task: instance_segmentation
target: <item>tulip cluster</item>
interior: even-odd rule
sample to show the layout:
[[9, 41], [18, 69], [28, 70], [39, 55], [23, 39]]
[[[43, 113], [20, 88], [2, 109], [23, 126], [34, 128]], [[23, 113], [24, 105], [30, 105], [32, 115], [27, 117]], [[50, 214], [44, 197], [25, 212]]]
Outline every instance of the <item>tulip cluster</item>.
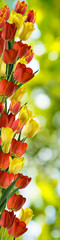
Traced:
[[[24, 209], [22, 208], [26, 200], [27, 199], [20, 194], [20, 189], [27, 187], [31, 180], [31, 178], [23, 175], [20, 171], [22, 170], [25, 161], [24, 154], [26, 151], [28, 144], [26, 143], [26, 139], [32, 137], [36, 134], [39, 129], [39, 125], [34, 119], [35, 115], [27, 107], [26, 103], [21, 107], [21, 100], [24, 95], [25, 91], [24, 84], [35, 76], [32, 69], [26, 66], [23, 61], [28, 64], [32, 59], [34, 54], [32, 49], [26, 43], [21, 42], [27, 40], [31, 35], [34, 29], [34, 25], [36, 17], [36, 13], [32, 10], [28, 11], [26, 16], [24, 15], [27, 9], [27, 5], [23, 0], [22, 2], [18, 1], [15, 6], [14, 10], [10, 12], [9, 8], [6, 6], [0, 9], [0, 188], [1, 192], [0, 203], [0, 226], [7, 229], [9, 236], [12, 235], [14, 239], [20, 236], [27, 231], [27, 225], [31, 219], [33, 215], [33, 211], [30, 209]], [[20, 210], [20, 213], [18, 219], [13, 212]], [[23, 128], [25, 137], [22, 140], [21, 134]], [[19, 38], [20, 38], [18, 42], [15, 41], [16, 37], [18, 33]], [[8, 100], [10, 97], [10, 104], [8, 110]], [[10, 22], [8, 21], [10, 16]]]

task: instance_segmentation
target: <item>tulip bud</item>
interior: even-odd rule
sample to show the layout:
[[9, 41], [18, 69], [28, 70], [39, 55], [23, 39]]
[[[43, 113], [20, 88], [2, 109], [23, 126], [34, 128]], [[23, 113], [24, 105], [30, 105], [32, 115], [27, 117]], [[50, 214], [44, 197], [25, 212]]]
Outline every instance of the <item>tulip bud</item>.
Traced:
[[15, 23], [15, 27], [16, 25], [17, 29], [21, 29], [20, 28], [22, 25], [24, 21], [24, 17], [22, 16], [23, 15], [16, 12], [13, 10], [11, 12], [10, 19], [10, 23]]
[[10, 162], [9, 171], [14, 173], [15, 174], [19, 173], [23, 167], [24, 165], [25, 160], [24, 157], [18, 158], [14, 158], [13, 160], [10, 156], [9, 158]]
[[27, 14], [27, 18], [26, 18], [25, 22], [32, 22], [34, 24], [36, 20], [36, 12], [34, 12], [34, 11], [29, 9]]
[[33, 118], [35, 115], [32, 114], [32, 110], [31, 112], [25, 104], [20, 111], [19, 115], [18, 116], [19, 120], [20, 118], [25, 125], [26, 123], [29, 119], [29, 118]]
[[18, 35], [20, 39], [20, 40], [24, 40], [25, 41], [29, 39], [33, 32], [35, 28], [34, 27], [33, 23], [31, 22], [28, 22], [24, 23], [21, 27]]
[[19, 112], [21, 106], [20, 102], [15, 102], [17, 101], [13, 99], [11, 103], [9, 108], [11, 112], [15, 114]]
[[19, 2], [21, 1], [18, 1], [15, 6], [15, 10], [17, 13], [21, 13], [23, 15], [25, 12], [27, 8], [27, 3], [26, 5], [25, 1]]
[[27, 121], [27, 122], [24, 129], [24, 135], [28, 138], [32, 137], [37, 133], [39, 129], [39, 125], [38, 122], [37, 122], [31, 118]]
[[6, 128], [2, 127], [1, 132], [1, 137], [2, 141], [4, 144], [8, 144], [12, 142], [11, 141], [14, 135], [15, 132], [16, 134], [16, 130], [14, 133], [13, 130], [11, 128], [7, 127]]
[[20, 221], [24, 221], [26, 224], [27, 225], [30, 221], [34, 215], [32, 210], [29, 208], [30, 209], [26, 208], [25, 209], [21, 209], [20, 213], [18, 217]]

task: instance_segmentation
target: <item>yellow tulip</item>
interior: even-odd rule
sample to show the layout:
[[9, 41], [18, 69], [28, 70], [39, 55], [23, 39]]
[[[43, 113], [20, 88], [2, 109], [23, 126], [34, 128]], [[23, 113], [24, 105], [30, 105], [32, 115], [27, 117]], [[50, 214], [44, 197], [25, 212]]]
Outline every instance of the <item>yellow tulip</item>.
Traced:
[[11, 100], [16, 100], [17, 102], [21, 101], [21, 100], [23, 97], [25, 93], [25, 89], [24, 86], [21, 86], [18, 90], [17, 89], [11, 98]]
[[16, 132], [15, 130], [13, 133], [13, 130], [11, 128], [7, 127], [6, 128], [2, 127], [1, 132], [1, 137], [2, 141], [6, 146], [6, 144], [10, 144], [13, 137]]
[[13, 174], [18, 174], [20, 172], [24, 165], [25, 160], [24, 157], [18, 158], [14, 158], [13, 160], [10, 156], [9, 158], [10, 162], [9, 171], [15, 173]]
[[[0, 77], [4, 75], [6, 72], [6, 64], [2, 61], [0, 69]], [[0, 59], [1, 61], [1, 57]]]
[[25, 222], [26, 226], [28, 224], [34, 215], [32, 209], [28, 208], [30, 209], [26, 208], [24, 209], [22, 208], [18, 217], [20, 221], [21, 221]]
[[22, 14], [17, 13], [13, 10], [12, 9], [10, 16], [10, 23], [15, 23], [16, 26], [18, 30], [19, 30], [22, 25], [24, 21], [24, 18]]
[[24, 129], [24, 135], [28, 138], [32, 137], [37, 133], [39, 129], [39, 125], [38, 122], [37, 122], [34, 120], [30, 118], [27, 122]]
[[35, 115], [32, 115], [32, 111], [29, 110], [25, 104], [20, 111], [18, 116], [19, 120], [20, 118], [25, 125], [26, 123], [30, 117], [31, 118], [35, 117]]
[[25, 40], [25, 41], [29, 39], [35, 28], [34, 29], [34, 24], [31, 22], [25, 22], [27, 23], [23, 23], [23, 25], [21, 27], [18, 35], [21, 40]]

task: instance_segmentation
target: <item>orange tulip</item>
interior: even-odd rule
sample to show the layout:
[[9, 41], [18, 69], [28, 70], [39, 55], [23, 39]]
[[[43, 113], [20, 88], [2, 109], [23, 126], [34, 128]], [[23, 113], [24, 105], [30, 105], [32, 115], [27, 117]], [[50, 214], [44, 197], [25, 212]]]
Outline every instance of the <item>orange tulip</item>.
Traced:
[[[16, 188], [17, 187], [21, 186], [20, 189], [25, 188], [30, 182], [31, 180], [32, 179], [27, 176], [21, 175], [21, 177], [19, 178], [15, 184]], [[19, 173], [15, 175], [14, 176], [14, 180], [21, 174]]]
[[19, 52], [14, 49], [8, 49], [10, 50], [5, 49], [4, 53], [3, 60], [6, 64], [14, 63], [16, 60], [18, 53]]
[[34, 24], [36, 20], [36, 12], [34, 12], [34, 11], [29, 9], [27, 14], [27, 18], [26, 18], [25, 22], [32, 22]]
[[15, 81], [16, 80], [21, 83], [24, 84], [25, 83], [34, 77], [33, 70], [31, 68], [27, 68], [24, 64], [18, 63], [16, 66], [14, 74]]
[[6, 97], [10, 97], [15, 91], [17, 87], [17, 85], [10, 81], [9, 83], [6, 79], [2, 79], [0, 82], [0, 95], [4, 95]]
[[15, 23], [11, 24], [7, 22], [6, 22], [3, 27], [3, 29], [1, 35], [2, 39], [10, 41], [12, 41], [15, 35], [16, 31], [17, 27], [16, 29]]
[[0, 168], [1, 170], [5, 170], [9, 167], [10, 163], [9, 158], [11, 155], [8, 153], [5, 154], [4, 152], [0, 151]]
[[20, 157], [26, 152], [27, 147], [27, 143], [23, 143], [22, 141], [17, 141], [16, 139], [12, 139], [11, 145], [10, 148], [10, 153], [15, 156]]
[[0, 171], [0, 186], [4, 188], [7, 188], [11, 183], [13, 179], [14, 174], [12, 173], [9, 174], [8, 172], [4, 172]]
[[15, 114], [19, 112], [21, 105], [21, 103], [16, 101], [13, 99], [10, 104], [9, 108], [11, 112]]
[[13, 50], [14, 49], [18, 51], [18, 57], [22, 57], [26, 55], [26, 53], [27, 55], [30, 49], [30, 46], [26, 45], [28, 44], [23, 44], [22, 42], [18, 41], [19, 42], [14, 42]]
[[16, 238], [17, 237], [21, 236], [21, 235], [27, 231], [26, 224], [23, 222], [19, 221], [18, 217], [17, 219], [16, 217], [13, 223], [13, 224], [9, 230], [8, 228], [8, 233]]
[[24, 204], [26, 200], [26, 198], [25, 198], [21, 195], [17, 195], [14, 193], [11, 198], [7, 201], [7, 208], [14, 211], [18, 211], [21, 207], [22, 209], [22, 207]]

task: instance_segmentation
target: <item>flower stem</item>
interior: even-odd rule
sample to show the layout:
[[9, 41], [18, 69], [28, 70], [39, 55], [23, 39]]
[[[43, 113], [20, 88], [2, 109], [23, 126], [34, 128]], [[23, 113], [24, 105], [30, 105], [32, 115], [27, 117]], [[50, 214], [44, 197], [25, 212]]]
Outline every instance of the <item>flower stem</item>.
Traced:
[[3, 240], [4, 235], [5, 231], [5, 229], [3, 229], [1, 240]]

